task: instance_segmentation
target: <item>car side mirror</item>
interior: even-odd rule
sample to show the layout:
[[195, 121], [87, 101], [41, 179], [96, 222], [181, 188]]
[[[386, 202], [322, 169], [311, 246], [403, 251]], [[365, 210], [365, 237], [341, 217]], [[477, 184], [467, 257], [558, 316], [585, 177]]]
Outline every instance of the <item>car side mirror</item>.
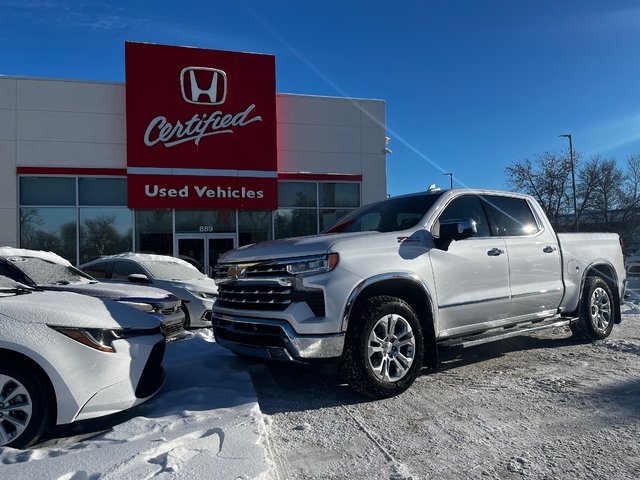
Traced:
[[446, 251], [453, 240], [461, 240], [472, 237], [477, 234], [477, 227], [476, 222], [472, 219], [457, 219], [445, 221], [440, 224], [440, 233], [439, 237], [434, 239], [436, 247], [442, 250]]
[[146, 284], [151, 283], [151, 281], [146, 275], [142, 274], [132, 274], [127, 277], [127, 278], [129, 282]]

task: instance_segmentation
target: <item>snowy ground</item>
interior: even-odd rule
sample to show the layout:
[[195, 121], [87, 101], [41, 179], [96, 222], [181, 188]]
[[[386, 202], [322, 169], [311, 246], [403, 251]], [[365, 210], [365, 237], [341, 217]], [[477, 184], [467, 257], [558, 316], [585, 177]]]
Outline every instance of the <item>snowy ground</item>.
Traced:
[[415, 479], [424, 478], [569, 479], [640, 479], [640, 309], [626, 307], [622, 325], [616, 325], [610, 339], [593, 343], [576, 343], [565, 329], [466, 349], [441, 351], [442, 366], [436, 373], [425, 370], [410, 390], [397, 397], [378, 402], [361, 398], [340, 383], [330, 367], [305, 367], [269, 364], [237, 358], [218, 347], [204, 331], [168, 346], [165, 364], [168, 375], [165, 387], [155, 399], [127, 413], [58, 430], [55, 437], [27, 452], [0, 448], [0, 478], [25, 479], [148, 479], [152, 478], [271, 479]]
[[209, 330], [201, 330], [187, 338], [168, 344], [164, 363], [167, 377], [163, 390], [150, 401], [132, 410], [103, 419], [81, 422], [54, 432], [55, 437], [26, 451], [0, 447], [0, 478], [37, 480], [54, 479], [78, 480], [93, 479], [148, 479], [179, 478], [242, 479], [267, 478], [270, 463], [266, 454], [266, 431], [250, 378], [242, 361], [215, 344]]

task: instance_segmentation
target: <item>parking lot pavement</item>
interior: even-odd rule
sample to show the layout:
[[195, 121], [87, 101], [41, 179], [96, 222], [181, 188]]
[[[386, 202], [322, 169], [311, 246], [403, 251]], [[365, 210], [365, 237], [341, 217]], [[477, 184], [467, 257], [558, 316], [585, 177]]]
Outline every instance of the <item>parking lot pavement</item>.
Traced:
[[638, 478], [640, 474], [640, 310], [626, 308], [622, 324], [616, 325], [609, 339], [592, 343], [580, 343], [572, 339], [567, 328], [460, 350], [440, 350], [442, 365], [437, 371], [425, 370], [409, 390], [398, 397], [375, 401], [358, 396], [345, 387], [328, 367], [300, 367], [247, 361], [269, 432], [269, 439], [274, 465], [272, 479], [345, 478], [452, 478], [602, 478], [615, 479]]

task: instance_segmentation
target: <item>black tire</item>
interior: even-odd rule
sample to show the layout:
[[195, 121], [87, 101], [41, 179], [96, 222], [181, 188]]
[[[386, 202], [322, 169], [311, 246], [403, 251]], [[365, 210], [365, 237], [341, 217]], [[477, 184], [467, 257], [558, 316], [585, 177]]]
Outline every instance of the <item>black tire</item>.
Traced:
[[[36, 373], [5, 359], [0, 359], [0, 421], [3, 431], [0, 431], [0, 447], [7, 446], [14, 448], [23, 449], [36, 443], [49, 426], [50, 418], [50, 408], [47, 400], [46, 389], [42, 380]], [[5, 399], [20, 386], [24, 388], [25, 393], [10, 399], [10, 404], [5, 404]], [[32, 411], [30, 416], [18, 407], [26, 402], [30, 402]], [[16, 420], [25, 423], [26, 427], [14, 437], [18, 430], [15, 423]], [[10, 415], [13, 421], [8, 420]]]
[[[411, 386], [418, 374], [423, 363], [425, 343], [421, 326], [417, 316], [411, 306], [401, 299], [388, 296], [377, 296], [366, 301], [351, 315], [343, 354], [340, 361], [340, 369], [343, 379], [357, 392], [375, 398], [386, 398], [399, 394]], [[391, 335], [389, 332], [391, 315], [397, 316]], [[398, 347], [402, 342], [398, 340], [413, 341], [413, 346], [408, 344]], [[393, 330], [397, 324], [400, 336], [398, 339]], [[379, 335], [386, 335], [387, 341], [377, 341], [383, 338]], [[371, 353], [370, 347], [381, 351]], [[408, 358], [412, 360], [409, 365], [405, 362]], [[375, 370], [379, 361], [380, 371]], [[413, 338], [408, 337], [412, 332]]]
[[582, 340], [592, 341], [606, 338], [610, 335], [615, 321], [616, 309], [614, 297], [608, 285], [601, 277], [595, 276], [590, 276], [586, 278], [580, 302], [580, 311], [578, 319], [570, 324], [571, 329], [574, 336]]

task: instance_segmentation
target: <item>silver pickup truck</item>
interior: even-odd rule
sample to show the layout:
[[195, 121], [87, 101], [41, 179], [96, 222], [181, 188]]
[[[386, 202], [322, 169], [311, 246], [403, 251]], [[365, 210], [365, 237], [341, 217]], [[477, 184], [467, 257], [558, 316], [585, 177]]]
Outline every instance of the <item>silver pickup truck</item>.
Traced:
[[357, 209], [321, 235], [272, 241], [241, 247], [222, 256], [216, 270], [220, 295], [211, 315], [217, 343], [234, 352], [257, 357], [302, 362], [331, 359], [339, 361], [344, 379], [357, 391], [377, 398], [401, 393], [412, 384], [422, 366], [438, 366], [438, 344], [468, 346], [567, 324], [576, 336], [586, 340], [605, 339], [620, 320], [620, 299], [624, 296], [625, 274], [618, 234], [556, 234], [538, 203], [531, 196], [497, 191], [461, 189], [420, 193], [392, 198]]

